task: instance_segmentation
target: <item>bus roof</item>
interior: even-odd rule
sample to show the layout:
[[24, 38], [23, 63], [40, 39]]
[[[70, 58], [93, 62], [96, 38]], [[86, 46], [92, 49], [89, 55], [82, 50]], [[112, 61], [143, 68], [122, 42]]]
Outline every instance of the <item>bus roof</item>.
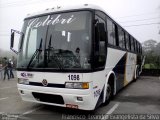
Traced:
[[[60, 12], [72, 10], [76, 10], [87, 9], [93, 9], [102, 11], [106, 14], [112, 19], [116, 22], [114, 23], [118, 23], [119, 26], [121, 27], [135, 39], [132, 34], [131, 34], [114, 19], [110, 16], [111, 15], [107, 13], [106, 10], [105, 10], [100, 7], [96, 5], [90, 4], [83, 4], [81, 5], [67, 6], [58, 6], [51, 8], [47, 8], [46, 10], [38, 12], [36, 12], [32, 14], [28, 14], [25, 19], [28, 18], [34, 17], [35, 16], [39, 16], [40, 14], [40, 16], [44, 14], [55, 13], [53, 12], [57, 13], [55, 12]], [[138, 42], [140, 43], [139, 40]]]
[[72, 6], [58, 6], [51, 8], [49, 8], [43, 11], [34, 13], [33, 14], [29, 14], [25, 17], [27, 18], [32, 17], [39, 15], [47, 14], [48, 13], [61, 12], [69, 10], [74, 10], [85, 9], [89, 8], [87, 9], [95, 9], [99, 10], [104, 11], [103, 9], [98, 6], [90, 4], [82, 4], [84, 5]]

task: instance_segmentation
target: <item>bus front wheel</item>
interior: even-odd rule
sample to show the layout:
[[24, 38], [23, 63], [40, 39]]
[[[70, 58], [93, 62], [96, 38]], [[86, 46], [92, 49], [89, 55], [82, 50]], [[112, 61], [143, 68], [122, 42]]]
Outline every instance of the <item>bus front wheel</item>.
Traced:
[[110, 101], [113, 93], [112, 86], [110, 82], [108, 82], [106, 90], [105, 100], [104, 105], [110, 104], [109, 103]]

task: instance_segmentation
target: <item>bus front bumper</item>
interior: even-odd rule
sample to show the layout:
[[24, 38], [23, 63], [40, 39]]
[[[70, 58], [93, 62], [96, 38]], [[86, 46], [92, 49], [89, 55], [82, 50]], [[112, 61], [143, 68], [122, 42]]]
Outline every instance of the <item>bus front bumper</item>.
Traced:
[[51, 105], [65, 107], [77, 109], [88, 110], [93, 110], [95, 109], [94, 96], [91, 89], [77, 89], [59, 88], [53, 88], [45, 87], [33, 86], [27, 85], [17, 84], [18, 88], [18, 90], [22, 98], [22, 100], [26, 101], [39, 103]]

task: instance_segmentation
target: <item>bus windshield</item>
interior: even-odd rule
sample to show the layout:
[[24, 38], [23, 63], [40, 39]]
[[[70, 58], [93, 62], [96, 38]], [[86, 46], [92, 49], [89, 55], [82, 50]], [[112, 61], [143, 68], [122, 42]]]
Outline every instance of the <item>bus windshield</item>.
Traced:
[[87, 11], [81, 11], [77, 12], [59, 13], [46, 15], [44, 16], [36, 17], [25, 19], [24, 24], [22, 31], [24, 33], [22, 50], [21, 51], [18, 57], [18, 61], [17, 68], [28, 68], [33, 69], [31, 68], [37, 69], [41, 68], [42, 69], [91, 69], [91, 34], [91, 22], [92, 18], [91, 16], [91, 12]]

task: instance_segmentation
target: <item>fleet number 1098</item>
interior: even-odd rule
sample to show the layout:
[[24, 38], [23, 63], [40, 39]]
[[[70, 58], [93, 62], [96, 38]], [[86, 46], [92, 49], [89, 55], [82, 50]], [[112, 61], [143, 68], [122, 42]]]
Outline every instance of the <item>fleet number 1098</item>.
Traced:
[[79, 81], [80, 80], [80, 76], [78, 75], [68, 75], [69, 80], [75, 80]]

